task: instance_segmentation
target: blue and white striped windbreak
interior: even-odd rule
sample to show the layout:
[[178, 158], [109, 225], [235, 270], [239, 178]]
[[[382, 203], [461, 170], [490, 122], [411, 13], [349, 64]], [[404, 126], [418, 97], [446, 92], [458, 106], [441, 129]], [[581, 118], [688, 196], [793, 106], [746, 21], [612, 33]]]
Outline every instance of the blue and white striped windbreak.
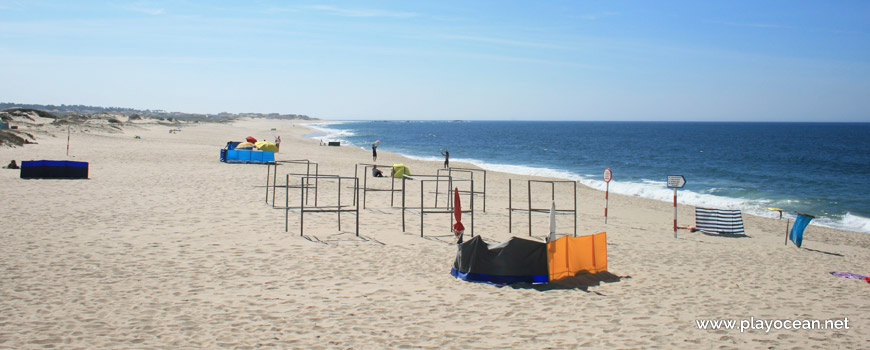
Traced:
[[706, 209], [708, 208], [696, 208], [696, 225], [698, 230], [706, 233], [730, 235], [744, 235], [744, 229], [742, 215], [740, 210]]

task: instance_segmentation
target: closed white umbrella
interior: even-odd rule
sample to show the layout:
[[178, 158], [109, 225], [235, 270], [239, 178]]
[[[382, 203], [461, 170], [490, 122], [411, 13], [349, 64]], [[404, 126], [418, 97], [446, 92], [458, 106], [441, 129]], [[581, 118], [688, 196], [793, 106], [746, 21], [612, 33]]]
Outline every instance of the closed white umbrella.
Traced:
[[555, 201], [552, 201], [550, 212], [549, 230], [549, 234], [548, 241], [555, 241], [556, 239], [556, 226], [555, 205]]

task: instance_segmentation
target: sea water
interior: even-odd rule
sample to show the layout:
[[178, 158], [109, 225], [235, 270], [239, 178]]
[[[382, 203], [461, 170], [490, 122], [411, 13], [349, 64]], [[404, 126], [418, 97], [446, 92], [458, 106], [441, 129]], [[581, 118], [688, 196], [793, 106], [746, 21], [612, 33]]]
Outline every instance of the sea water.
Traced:
[[680, 204], [719, 208], [740, 209], [750, 214], [773, 217], [779, 214], [764, 209], [771, 206], [786, 209], [792, 217], [795, 210], [816, 215], [815, 224], [870, 234], [870, 123], [729, 123], [707, 122], [575, 122], [521, 121], [359, 121], [321, 123], [314, 125], [323, 132], [308, 136], [369, 149], [375, 140], [381, 140], [378, 150], [395, 152], [416, 159], [443, 161], [440, 152], [450, 151], [451, 161], [469, 162], [488, 170], [571, 179], [602, 191], [605, 187], [602, 174], [605, 168], [613, 170], [610, 192], [665, 201], [673, 201], [673, 190], [666, 187], [667, 175], [683, 175], [687, 182], [678, 195]]

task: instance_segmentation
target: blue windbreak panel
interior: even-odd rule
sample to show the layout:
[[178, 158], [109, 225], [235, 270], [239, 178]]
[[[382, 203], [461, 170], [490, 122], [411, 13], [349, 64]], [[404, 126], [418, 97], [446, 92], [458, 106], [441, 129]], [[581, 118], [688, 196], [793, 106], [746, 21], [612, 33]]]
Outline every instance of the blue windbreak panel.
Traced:
[[459, 279], [466, 281], [499, 284], [524, 283], [549, 283], [549, 275], [510, 276], [494, 275], [475, 273], [463, 273], [452, 267], [450, 274]]
[[805, 215], [799, 213], [795, 221], [789, 236], [790, 239], [796, 246], [801, 247], [802, 243], [803, 233], [805, 229], [811, 221], [813, 217]]
[[62, 161], [40, 160], [35, 160], [31, 161], [21, 161], [21, 167], [42, 166], [59, 166], [82, 167], [88, 167], [89, 163], [88, 162], [68, 161]]
[[274, 153], [272, 152], [255, 151], [247, 150], [226, 150], [226, 162], [231, 163], [265, 163], [274, 161]]
[[75, 179], [88, 179], [88, 162], [68, 161], [37, 160], [35, 161], [22, 161], [21, 168], [20, 177], [24, 179], [48, 178]]

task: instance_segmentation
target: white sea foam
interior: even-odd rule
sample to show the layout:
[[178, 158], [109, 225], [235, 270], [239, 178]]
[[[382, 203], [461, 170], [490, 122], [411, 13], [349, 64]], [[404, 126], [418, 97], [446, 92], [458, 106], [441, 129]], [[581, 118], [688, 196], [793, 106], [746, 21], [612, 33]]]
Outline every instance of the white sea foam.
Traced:
[[823, 226], [844, 230], [855, 231], [867, 233], [870, 233], [870, 219], [849, 213], [847, 213], [841, 218], [837, 219], [833, 219], [825, 217], [820, 217], [814, 220], [811, 224], [816, 224]]
[[424, 161], [443, 161], [444, 157], [432, 156], [415, 156], [403, 154], [402, 155], [410, 159]]
[[352, 131], [345, 129], [337, 129], [332, 126], [343, 124], [349, 122], [319, 122], [308, 124], [308, 126], [323, 133], [323, 135], [319, 135], [309, 136], [309, 138], [320, 140], [324, 142], [337, 141], [346, 144], [351, 144], [346, 138], [355, 135]]

